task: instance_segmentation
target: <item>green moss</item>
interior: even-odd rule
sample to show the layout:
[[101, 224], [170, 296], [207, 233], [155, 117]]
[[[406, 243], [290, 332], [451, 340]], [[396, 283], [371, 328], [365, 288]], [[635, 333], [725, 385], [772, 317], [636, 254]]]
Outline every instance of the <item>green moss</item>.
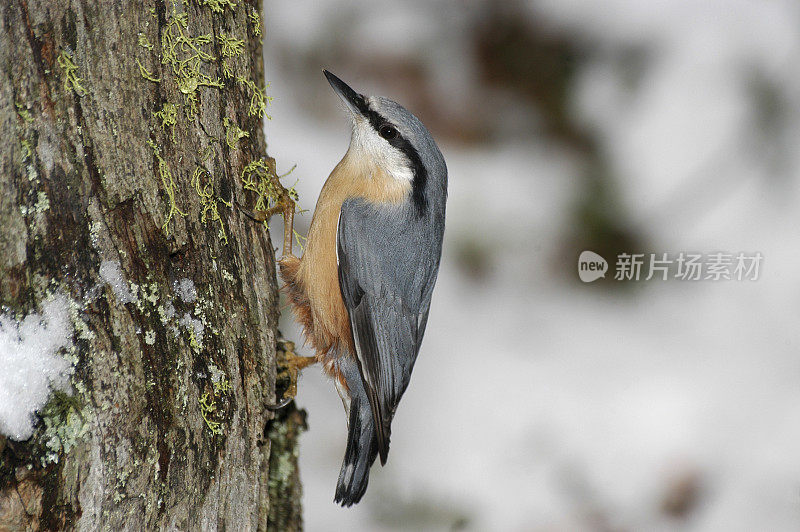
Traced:
[[42, 439], [47, 450], [42, 457], [42, 465], [57, 462], [61, 453], [67, 454], [88, 434], [91, 407], [83, 401], [80, 395], [70, 395], [61, 391], [54, 391], [40, 414], [44, 423], [44, 431]]
[[159, 299], [160, 293], [160, 288], [157, 282], [152, 282], [148, 284], [142, 285], [142, 299], [150, 303], [154, 308]]
[[214, 385], [215, 394], [219, 396], [220, 395], [225, 394], [231, 391], [232, 387], [229, 380], [223, 375]]
[[154, 45], [150, 43], [146, 36], [143, 32], [139, 32], [138, 35], [138, 44], [139, 46], [151, 51], [154, 49]]
[[159, 83], [161, 82], [161, 78], [156, 78], [153, 73], [152, 73], [142, 65], [137, 57], [136, 61], [140, 71], [140, 75], [145, 79], [152, 82]]
[[169, 223], [176, 214], [184, 217], [188, 215], [177, 207], [175, 200], [175, 185], [173, 177], [165, 161], [161, 156], [159, 147], [152, 140], [148, 140], [148, 143], [152, 149], [155, 156], [158, 162], [159, 168], [159, 173], [164, 190], [167, 195], [169, 203], [169, 210], [162, 228], [168, 237], [170, 233], [169, 228]]
[[35, 205], [34, 204], [34, 209], [36, 213], [42, 213], [46, 211], [50, 208], [50, 203], [49, 199], [47, 195], [44, 191], [39, 191], [37, 194], [37, 201]]
[[244, 189], [256, 192], [258, 195], [255, 206], [255, 211], [265, 211], [271, 207], [275, 206], [280, 197], [281, 190], [279, 186], [278, 178], [267, 164], [263, 158], [251, 161], [251, 162], [242, 169], [241, 179]]
[[139, 292], [140, 288], [139, 284], [133, 281], [128, 281], [129, 290], [131, 295], [131, 300], [136, 306], [139, 311], [143, 311], [144, 309], [143, 303], [139, 297]]
[[260, 195], [256, 205], [256, 210], [265, 210], [270, 198], [274, 201], [277, 196], [271, 181], [268, 177], [271, 173], [270, 169], [267, 165], [263, 158], [249, 162], [242, 170], [241, 179], [246, 190], [251, 190], [256, 192]]
[[120, 502], [126, 497], [125, 489], [127, 480], [132, 472], [128, 469], [122, 469], [117, 471], [116, 477], [116, 481], [114, 489], [113, 497], [113, 501], [118, 504]]
[[26, 139], [21, 139], [22, 157], [22, 162], [26, 162], [30, 158], [32, 154], [32, 150], [30, 142]]
[[168, 302], [169, 307], [165, 307], [163, 304], [158, 306], [157, 309], [161, 323], [165, 326], [174, 318], [175, 311], [174, 307], [171, 302]]
[[175, 126], [177, 122], [177, 117], [178, 113], [176, 104], [165, 102], [161, 110], [153, 113], [153, 117], [161, 121], [160, 127], [165, 131], [168, 126], [171, 131], [171, 136], [174, 143], [175, 141]]
[[198, 89], [203, 86], [210, 87], [222, 88], [223, 84], [219, 78], [214, 78], [202, 72], [200, 68], [203, 63], [210, 63], [217, 59], [202, 48], [212, 42], [212, 34], [193, 36], [188, 32], [188, 13], [178, 13], [173, 6], [173, 12], [162, 34], [161, 48], [162, 56], [162, 63], [171, 67], [178, 88], [185, 98], [185, 111], [187, 115], [197, 114], [198, 108]]
[[241, 138], [250, 137], [249, 133], [241, 129], [227, 117], [222, 120], [226, 131], [225, 139], [226, 143], [230, 150], [235, 150], [237, 146], [238, 142]]
[[199, 403], [202, 417], [208, 428], [214, 435], [222, 435], [221, 423], [213, 419], [217, 410], [216, 401], [213, 400], [208, 392], [206, 392], [200, 398]]
[[234, 57], [239, 55], [243, 52], [245, 41], [237, 39], [223, 33], [216, 37], [221, 47], [221, 53], [222, 57]]
[[188, 332], [189, 336], [190, 346], [194, 351], [198, 353], [202, 350], [202, 346], [197, 337], [194, 328], [192, 326], [188, 327]]
[[29, 123], [33, 122], [33, 118], [32, 118], [30, 113], [27, 109], [22, 103], [15, 103], [16, 111], [18, 115], [25, 123]]
[[71, 305], [70, 310], [73, 323], [77, 333], [77, 337], [82, 340], [91, 341], [95, 339], [96, 335], [89, 325], [79, 314], [77, 304], [70, 300]]
[[237, 4], [229, 0], [197, 0], [198, 5], [204, 7], [208, 7], [212, 12], [219, 13], [223, 13], [225, 8], [227, 7], [233, 10], [236, 8]]
[[249, 88], [251, 93], [250, 104], [248, 112], [249, 116], [257, 116], [261, 119], [265, 115], [268, 119], [272, 119], [266, 112], [267, 103], [272, 101], [272, 97], [266, 96], [266, 89], [259, 89], [253, 81], [242, 77], [237, 77], [236, 81], [240, 84], [244, 85]]
[[216, 37], [221, 47], [221, 54], [223, 58], [222, 64], [223, 68], [223, 76], [228, 79], [233, 77], [233, 70], [228, 59], [238, 56], [243, 52], [245, 42], [222, 33], [222, 34]]
[[209, 430], [216, 435], [223, 435], [222, 424], [223, 420], [217, 402], [224, 399], [232, 390], [232, 386], [225, 373], [211, 361], [208, 366], [213, 391], [211, 393], [205, 392], [200, 398], [199, 403], [202, 416]]
[[204, 173], [208, 174], [207, 170], [201, 166], [197, 166], [193, 174], [191, 182], [199, 198], [201, 206], [200, 221], [204, 224], [210, 221], [215, 221], [219, 224], [218, 235], [221, 242], [227, 245], [228, 241], [227, 235], [223, 221], [219, 213], [218, 203], [221, 203], [232, 208], [232, 203], [226, 202], [220, 198], [215, 197], [212, 184], [209, 182], [203, 184], [201, 178]]
[[303, 253], [305, 250], [305, 245], [307, 242], [307, 237], [304, 236], [299, 233], [293, 228], [292, 230], [294, 235], [295, 241], [300, 248]]
[[261, 36], [262, 33], [260, 16], [256, 9], [254, 9], [248, 13], [248, 18], [250, 22], [253, 27], [253, 32], [255, 36]]
[[82, 78], [78, 77], [76, 73], [78, 68], [73, 61], [71, 54], [64, 50], [63, 49], [57, 58], [57, 65], [63, 69], [65, 78], [64, 81], [64, 89], [68, 91], [74, 91], [77, 95], [82, 96], [86, 95], [87, 91], [81, 84]]
[[[225, 88], [220, 78], [202, 71], [217, 60], [209, 46], [215, 39], [220, 46], [223, 76], [233, 78], [235, 73], [229, 61], [245, 52], [246, 41], [224, 32], [215, 37], [211, 34], [193, 35], [189, 28], [189, 13], [179, 11], [181, 4], [173, 1], [171, 12], [167, 13], [167, 21], [161, 32], [160, 61], [169, 67], [162, 72], [171, 72], [176, 87], [184, 96], [184, 113], [189, 117], [199, 112], [199, 98], [202, 87]], [[201, 223], [217, 223], [219, 240], [228, 245], [228, 234], [219, 207], [220, 203], [232, 208], [232, 203], [225, 201], [215, 193], [210, 173], [199, 164], [192, 175], [191, 184], [198, 196], [201, 205], [199, 217]], [[245, 187], [258, 193], [256, 210], [264, 210], [276, 204], [280, 197], [285, 203], [285, 191], [262, 159], [250, 163], [241, 173]], [[170, 223], [176, 215], [187, 216], [176, 204], [176, 186], [174, 178], [154, 140], [149, 142], [158, 163], [158, 171], [169, 206], [162, 229], [170, 236]], [[268, 104], [273, 98], [266, 96], [266, 88], [260, 89], [254, 81], [238, 76], [235, 83], [244, 86], [249, 94], [248, 115], [264, 118]], [[172, 102], [165, 102], [160, 110], [152, 113], [163, 132], [169, 127], [172, 140], [176, 141], [176, 127], [179, 123], [178, 106]], [[223, 121], [226, 145], [232, 150], [236, 149], [240, 140], [251, 135], [226, 117]], [[216, 13], [224, 13], [226, 8], [235, 9], [237, 4], [229, 0], [196, 0], [198, 6], [205, 7]], [[137, 59], [140, 75], [149, 82], [165, 83], [168, 73], [157, 77]], [[261, 18], [255, 9], [247, 5], [247, 18], [257, 36], [261, 34]], [[143, 32], [138, 32], [138, 45], [147, 50], [157, 50]], [[288, 192], [296, 203], [297, 195], [292, 187]], [[189, 0], [183, 0], [183, 5], [188, 6]], [[300, 235], [295, 234], [301, 246]], [[158, 16], [152, 8], [153, 17]]]

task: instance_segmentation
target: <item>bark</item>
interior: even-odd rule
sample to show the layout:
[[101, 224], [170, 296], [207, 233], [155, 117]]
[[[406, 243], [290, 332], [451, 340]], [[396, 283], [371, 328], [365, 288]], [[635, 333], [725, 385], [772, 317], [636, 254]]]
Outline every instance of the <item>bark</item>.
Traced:
[[298, 443], [299, 435], [307, 429], [305, 411], [297, 410], [293, 401], [289, 406], [279, 411], [275, 419], [271, 420], [269, 424], [268, 433], [272, 446], [272, 452], [270, 458], [270, 494], [271, 502], [268, 512], [268, 526], [269, 530], [284, 531], [298, 530], [302, 528], [301, 487], [297, 463]]
[[[266, 529], [272, 507], [300, 507], [295, 454], [296, 423], [283, 443], [286, 469], [277, 472], [269, 433], [285, 432], [264, 405], [274, 403], [277, 303], [274, 253], [267, 230], [243, 216], [233, 205], [269, 201], [268, 179], [275, 162], [266, 157], [259, 92], [263, 84], [260, 3], [237, 0], [235, 7], [223, 0], [120, 2], [86, 0], [8, 0], [0, 8], [0, 127], [4, 133], [0, 155], [0, 302], [4, 313], [20, 317], [37, 310], [48, 294], [65, 293], [72, 303], [74, 335], [72, 390], [51, 396], [32, 439], [20, 443], [0, 436], [0, 529], [155, 530]], [[115, 289], [100, 276], [102, 264], [118, 264], [126, 284]], [[183, 278], [193, 281], [197, 299], [178, 293]], [[292, 489], [269, 490], [276, 477], [291, 478]], [[299, 511], [284, 523], [289, 530], [301, 527]]]

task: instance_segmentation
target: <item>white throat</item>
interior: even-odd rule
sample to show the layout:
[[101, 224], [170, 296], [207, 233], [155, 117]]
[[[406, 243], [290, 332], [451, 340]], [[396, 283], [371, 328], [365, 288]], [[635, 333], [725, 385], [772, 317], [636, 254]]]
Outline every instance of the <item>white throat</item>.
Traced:
[[356, 117], [353, 124], [353, 129], [350, 146], [357, 156], [368, 158], [382, 169], [388, 175], [395, 179], [403, 181], [413, 181], [413, 173], [408, 159], [403, 152], [391, 145], [375, 131], [367, 119], [360, 117]]

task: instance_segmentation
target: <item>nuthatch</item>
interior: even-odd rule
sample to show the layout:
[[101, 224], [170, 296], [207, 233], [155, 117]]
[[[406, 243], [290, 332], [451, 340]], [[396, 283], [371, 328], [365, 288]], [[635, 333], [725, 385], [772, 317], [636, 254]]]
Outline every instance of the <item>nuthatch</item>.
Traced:
[[[284, 242], [285, 256], [280, 260], [281, 274], [294, 312], [325, 371], [333, 379], [348, 416], [348, 440], [334, 501], [348, 507], [358, 502], [366, 491], [370, 467], [379, 454], [382, 466], [387, 460], [392, 418], [409, 382], [426, 326], [432, 294], [441, 258], [447, 190], [447, 170], [442, 154], [425, 126], [409, 111], [388, 98], [362, 96], [329, 71], [323, 73], [346, 106], [353, 124], [349, 149], [325, 182], [314, 212], [303, 257], [298, 260]], [[283, 238], [292, 238], [290, 229]]]

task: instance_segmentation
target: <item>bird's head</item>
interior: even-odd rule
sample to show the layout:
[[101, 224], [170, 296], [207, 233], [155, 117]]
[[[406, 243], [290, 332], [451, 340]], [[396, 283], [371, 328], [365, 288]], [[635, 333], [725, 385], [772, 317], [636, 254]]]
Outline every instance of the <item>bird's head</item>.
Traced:
[[325, 69], [325, 75], [334, 90], [344, 103], [352, 119], [352, 132], [350, 148], [352, 155], [368, 159], [395, 179], [412, 182], [414, 201], [418, 208], [422, 208], [426, 199], [426, 185], [430, 180], [437, 181], [446, 188], [446, 167], [440, 151], [432, 137], [420, 120], [405, 108], [388, 98], [376, 96], [365, 96], [358, 93], [339, 78]]

